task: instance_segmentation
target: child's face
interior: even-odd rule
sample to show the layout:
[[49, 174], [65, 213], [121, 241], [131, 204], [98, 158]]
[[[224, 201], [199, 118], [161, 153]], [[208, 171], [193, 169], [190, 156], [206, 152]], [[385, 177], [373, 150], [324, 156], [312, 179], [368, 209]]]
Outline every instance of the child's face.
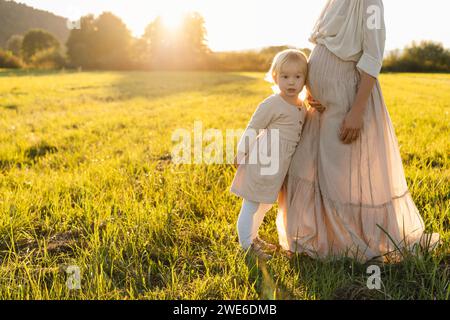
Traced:
[[301, 67], [298, 62], [288, 61], [282, 65], [280, 72], [276, 77], [276, 82], [281, 92], [285, 95], [289, 97], [294, 97], [299, 95], [303, 88], [305, 84], [306, 80]]

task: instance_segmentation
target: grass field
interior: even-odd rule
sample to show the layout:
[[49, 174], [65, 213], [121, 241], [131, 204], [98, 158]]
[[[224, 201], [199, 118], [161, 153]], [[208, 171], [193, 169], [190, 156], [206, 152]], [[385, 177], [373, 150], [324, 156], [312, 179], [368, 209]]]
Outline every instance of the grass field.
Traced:
[[[2, 71], [0, 79], [0, 299], [341, 299], [450, 299], [450, 257], [450, 158], [450, 75], [386, 74], [380, 78], [385, 97], [398, 137], [410, 190], [429, 231], [440, 232], [444, 245], [431, 255], [420, 258], [408, 257], [403, 263], [381, 266], [383, 285], [381, 290], [368, 290], [366, 267], [347, 259], [316, 261], [302, 256], [290, 261], [280, 254], [264, 265], [247, 258], [239, 249], [235, 225], [241, 202], [228, 192], [235, 170], [231, 165], [175, 165], [171, 163], [171, 133], [178, 128], [192, 129], [195, 120], [202, 120], [203, 128], [232, 129], [244, 128], [258, 103], [272, 91], [260, 73], [145, 73], [95, 72], [91, 73]], [[66, 283], [66, 267], [79, 266], [81, 273], [81, 290], [68, 290]], [[276, 243], [275, 208], [266, 217], [261, 236]]]

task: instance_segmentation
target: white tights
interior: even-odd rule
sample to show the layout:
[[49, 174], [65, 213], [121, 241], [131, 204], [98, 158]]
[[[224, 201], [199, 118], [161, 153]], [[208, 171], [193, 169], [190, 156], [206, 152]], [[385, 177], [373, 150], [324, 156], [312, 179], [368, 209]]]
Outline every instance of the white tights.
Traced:
[[258, 235], [259, 229], [263, 221], [265, 214], [272, 208], [273, 204], [262, 204], [244, 199], [237, 223], [237, 227], [239, 242], [242, 248], [246, 250], [250, 247], [254, 240]]

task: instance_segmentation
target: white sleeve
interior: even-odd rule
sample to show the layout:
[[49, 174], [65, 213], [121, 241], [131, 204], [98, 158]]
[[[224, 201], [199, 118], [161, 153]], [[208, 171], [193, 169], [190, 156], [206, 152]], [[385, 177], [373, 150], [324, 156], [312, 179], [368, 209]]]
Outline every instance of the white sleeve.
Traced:
[[[238, 145], [237, 152], [238, 161], [244, 157], [250, 151], [252, 146], [255, 142], [259, 133], [259, 130], [266, 129], [276, 116], [275, 108], [269, 103], [264, 102], [259, 105], [257, 109], [253, 115], [244, 133], [242, 136]], [[248, 141], [248, 144], [245, 142]]]
[[[256, 141], [257, 139], [257, 135], [254, 129], [247, 127], [247, 128], [243, 134], [238, 144], [237, 151], [237, 160], [239, 164], [240, 164], [244, 163], [244, 159], [251, 149], [253, 145]], [[248, 144], [245, 142], [248, 141]]]
[[386, 33], [384, 17], [384, 8], [382, 0], [362, 0], [364, 4], [363, 7], [363, 53], [357, 65], [358, 69], [363, 71], [376, 78], [378, 77], [382, 67], [386, 37]]
[[275, 111], [276, 111], [274, 107], [271, 103], [267, 102], [262, 102], [257, 108], [252, 117], [248, 125], [248, 127], [255, 129], [266, 129], [269, 125], [275, 118]]

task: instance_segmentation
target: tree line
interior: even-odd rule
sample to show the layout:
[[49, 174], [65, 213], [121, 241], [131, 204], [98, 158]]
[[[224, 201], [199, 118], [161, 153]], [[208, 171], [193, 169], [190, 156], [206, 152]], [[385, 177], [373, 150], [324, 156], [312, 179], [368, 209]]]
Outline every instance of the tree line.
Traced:
[[395, 50], [388, 54], [383, 63], [383, 71], [388, 72], [450, 72], [450, 50], [445, 48], [441, 43], [430, 41], [423, 41], [419, 43], [414, 42], [403, 50]]
[[[267, 71], [273, 57], [278, 51], [288, 48], [287, 46], [268, 47], [260, 50], [254, 50], [231, 52], [214, 52], [208, 47], [206, 38], [207, 34], [204, 18], [198, 13], [194, 12], [185, 15], [178, 29], [169, 29], [159, 16], [147, 26], [143, 35], [139, 38], [133, 37], [125, 24], [120, 18], [109, 12], [104, 12], [97, 17], [90, 15], [84, 16], [74, 24], [66, 43], [62, 46], [55, 36], [47, 31], [36, 29], [29, 30], [25, 35], [14, 35], [7, 41], [6, 50], [0, 50], [0, 67], [9, 68], [21, 68], [25, 67], [58, 69], [65, 68], [76, 68], [86, 70], [203, 70], [226, 71]], [[450, 50], [446, 49], [439, 43], [426, 41], [419, 43], [414, 43], [403, 50], [392, 51], [386, 58], [382, 69], [386, 72], [450, 72]], [[303, 49], [308, 55], [309, 49]]]

